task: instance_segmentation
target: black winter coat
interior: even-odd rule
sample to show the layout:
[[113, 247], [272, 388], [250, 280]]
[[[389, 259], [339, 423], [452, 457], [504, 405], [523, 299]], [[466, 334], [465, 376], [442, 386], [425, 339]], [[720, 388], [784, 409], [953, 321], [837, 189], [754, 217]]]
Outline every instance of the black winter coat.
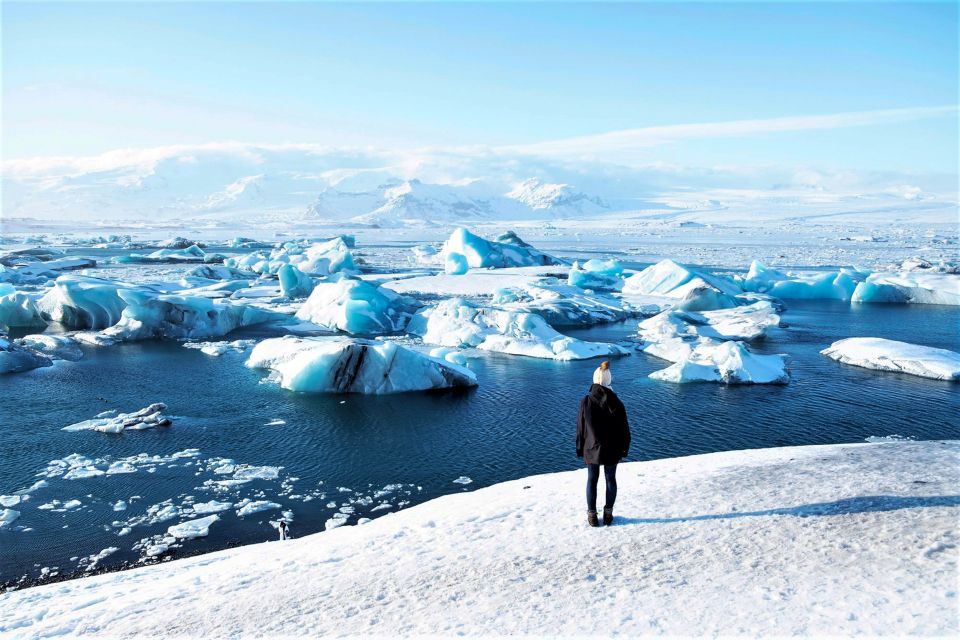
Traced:
[[577, 423], [576, 452], [578, 457], [583, 457], [585, 464], [615, 464], [628, 454], [631, 438], [625, 407], [618, 397], [610, 388], [594, 383], [580, 405]]

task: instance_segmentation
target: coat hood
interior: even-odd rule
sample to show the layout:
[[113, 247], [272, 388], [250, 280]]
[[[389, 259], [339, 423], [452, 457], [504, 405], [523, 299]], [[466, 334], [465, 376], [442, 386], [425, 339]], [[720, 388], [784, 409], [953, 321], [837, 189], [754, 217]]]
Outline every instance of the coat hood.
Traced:
[[592, 384], [589, 390], [589, 396], [593, 398], [601, 407], [607, 408], [612, 405], [612, 400], [618, 398], [611, 388], [598, 384]]

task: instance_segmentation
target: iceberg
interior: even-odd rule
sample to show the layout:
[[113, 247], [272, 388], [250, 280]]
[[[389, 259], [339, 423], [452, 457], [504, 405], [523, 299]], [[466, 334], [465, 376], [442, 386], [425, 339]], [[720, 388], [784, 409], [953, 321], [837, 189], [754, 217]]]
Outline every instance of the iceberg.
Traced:
[[917, 271], [896, 273], [885, 272], [872, 274], [857, 284], [851, 298], [852, 302], [876, 302], [921, 304], [960, 305], [960, 274]]
[[701, 340], [689, 353], [667, 368], [651, 373], [649, 378], [677, 383], [700, 382], [718, 382], [726, 384], [787, 384], [790, 379], [783, 355], [759, 355], [751, 352], [746, 345], [738, 341]]
[[444, 388], [477, 386], [476, 375], [470, 370], [387, 341], [351, 339], [300, 338], [285, 336], [264, 340], [255, 347], [246, 364], [252, 368], [269, 368], [275, 372], [282, 387], [295, 391], [337, 393], [383, 394]]
[[751, 341], [764, 337], [769, 329], [779, 325], [780, 318], [771, 302], [762, 299], [750, 305], [698, 313], [675, 310], [668, 310], [641, 322], [638, 327], [639, 336], [644, 343], [641, 351], [674, 363], [672, 367], [650, 374], [651, 378], [675, 382], [714, 381], [730, 384], [751, 383], [786, 383], [790, 378], [782, 355], [754, 355], [743, 341]]
[[654, 295], [680, 299], [677, 307], [691, 311], [702, 311], [735, 307], [743, 302], [735, 297], [743, 292], [738, 285], [725, 277], [694, 270], [671, 260], [665, 259], [632, 275], [625, 280], [622, 290], [624, 294]]
[[127, 303], [119, 294], [121, 290], [131, 288], [130, 285], [92, 277], [63, 275], [57, 278], [55, 285], [39, 302], [39, 310], [50, 319], [63, 324], [70, 329], [103, 329], [118, 322]]
[[483, 350], [555, 360], [575, 360], [629, 354], [628, 350], [613, 344], [586, 342], [560, 334], [540, 316], [533, 313], [476, 306], [466, 300], [455, 298], [442, 301], [435, 306], [420, 310], [414, 316], [407, 328], [408, 332], [421, 337], [425, 343], [457, 348], [474, 347]]
[[391, 290], [358, 279], [343, 279], [337, 282], [317, 284], [310, 296], [296, 314], [296, 318], [313, 323], [331, 330], [339, 330], [355, 335], [373, 335], [398, 332], [403, 330], [417, 306], [416, 302]]
[[607, 260], [592, 259], [587, 261], [581, 266], [578, 262], [574, 262], [568, 274], [568, 284], [584, 289], [615, 291], [622, 289], [624, 285], [624, 281], [622, 277], [623, 267], [618, 261], [613, 259]]
[[845, 364], [883, 371], [891, 371], [940, 380], [960, 381], [960, 353], [948, 350], [881, 338], [855, 337], [834, 342], [831, 346], [821, 351], [821, 354]]
[[640, 314], [639, 310], [623, 300], [610, 294], [599, 292], [588, 292], [578, 287], [567, 284], [551, 284], [549, 280], [521, 287], [503, 288], [496, 290], [491, 303], [506, 309], [531, 312], [541, 316], [553, 327], [580, 327], [620, 321]]
[[207, 536], [209, 533], [209, 527], [215, 522], [219, 520], [219, 516], [215, 514], [184, 522], [171, 526], [167, 530], [168, 534], [178, 539], [190, 539]]
[[6, 331], [13, 327], [45, 327], [46, 323], [32, 298], [18, 291], [10, 284], [0, 282], [0, 330]]
[[747, 274], [741, 281], [741, 285], [745, 291], [763, 293], [783, 299], [833, 299], [850, 302], [859, 281], [866, 277], [865, 273], [852, 269], [842, 269], [838, 271], [816, 272], [803, 272], [795, 274], [786, 274], [766, 267], [757, 261], [753, 261]]
[[187, 274], [187, 278], [200, 278], [214, 281], [223, 280], [227, 281], [238, 280], [251, 280], [256, 278], [258, 275], [250, 271], [219, 265], [204, 264], [193, 268]]
[[457, 228], [444, 244], [440, 255], [449, 266], [448, 257], [453, 253], [462, 255], [470, 268], [497, 268], [564, 264], [560, 260], [537, 250], [511, 232], [501, 235], [497, 241], [489, 241], [462, 228]]
[[281, 291], [283, 295], [288, 298], [296, 298], [309, 296], [314, 288], [314, 284], [313, 280], [296, 266], [289, 264], [283, 264], [277, 271]]
[[238, 328], [286, 317], [282, 314], [257, 307], [225, 300], [212, 300], [201, 297], [159, 294], [143, 289], [125, 289], [117, 292], [127, 305], [123, 311], [119, 322], [99, 333], [104, 337], [119, 340], [211, 338], [224, 335]]

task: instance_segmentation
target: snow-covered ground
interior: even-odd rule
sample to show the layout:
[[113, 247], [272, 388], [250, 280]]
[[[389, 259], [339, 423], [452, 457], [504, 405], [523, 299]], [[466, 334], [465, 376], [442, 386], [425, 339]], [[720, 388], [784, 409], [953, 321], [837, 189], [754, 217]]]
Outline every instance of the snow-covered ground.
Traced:
[[356, 527], [345, 527], [289, 541], [259, 544], [127, 571], [5, 593], [0, 598], [0, 634], [16, 637], [89, 636], [106, 637], [200, 637], [361, 635], [365, 636], [458, 635], [648, 635], [956, 635], [960, 630], [957, 600], [957, 524], [960, 513], [960, 442], [893, 441], [868, 444], [816, 446], [728, 452], [621, 465], [618, 475], [620, 489], [614, 526], [595, 530], [585, 525], [582, 470], [522, 478], [472, 492], [443, 497]]

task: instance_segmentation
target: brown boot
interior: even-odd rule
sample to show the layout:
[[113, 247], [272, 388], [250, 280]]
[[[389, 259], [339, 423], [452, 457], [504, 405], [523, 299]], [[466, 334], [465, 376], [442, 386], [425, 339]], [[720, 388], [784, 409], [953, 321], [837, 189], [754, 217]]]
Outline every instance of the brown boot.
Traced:
[[599, 523], [596, 511], [588, 511], [587, 520], [588, 524], [592, 527], [598, 527]]
[[610, 526], [613, 521], [613, 516], [612, 507], [608, 508], [604, 508], [603, 513], [603, 522], [604, 526]]

